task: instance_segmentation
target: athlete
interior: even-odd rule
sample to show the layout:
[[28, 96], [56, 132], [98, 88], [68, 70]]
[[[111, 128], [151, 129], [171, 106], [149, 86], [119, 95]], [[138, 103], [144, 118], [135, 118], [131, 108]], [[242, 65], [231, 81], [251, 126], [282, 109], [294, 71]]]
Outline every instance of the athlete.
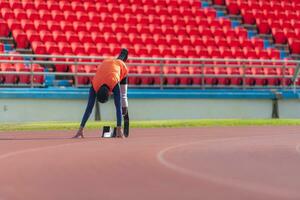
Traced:
[[126, 115], [128, 111], [127, 88], [127, 76], [128, 72], [127, 67], [125, 63], [128, 57], [128, 49], [122, 49], [117, 59], [105, 59], [98, 67], [95, 75], [92, 81], [92, 85], [89, 91], [89, 97], [86, 109], [81, 122], [80, 127], [76, 134], [73, 138], [84, 138], [83, 130], [88, 119], [91, 113], [95, 103], [96, 98], [100, 103], [106, 103], [109, 99], [110, 95], [113, 94], [116, 111], [117, 120], [116, 137], [124, 137], [122, 130], [122, 114]]

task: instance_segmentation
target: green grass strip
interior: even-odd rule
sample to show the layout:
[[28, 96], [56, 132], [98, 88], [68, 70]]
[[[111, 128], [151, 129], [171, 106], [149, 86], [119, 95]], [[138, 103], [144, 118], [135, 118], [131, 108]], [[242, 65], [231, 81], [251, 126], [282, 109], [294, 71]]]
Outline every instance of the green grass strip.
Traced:
[[[169, 128], [192, 127], [207, 127], [240, 126], [291, 126], [300, 125], [300, 119], [199, 119], [195, 120], [167, 120], [145, 121], [130, 121], [130, 128]], [[79, 126], [79, 122], [36, 122], [32, 123], [0, 123], [0, 132], [8, 131], [37, 130], [76, 130]], [[115, 126], [115, 122], [106, 122], [102, 121], [100, 122], [88, 121], [86, 128], [89, 129], [99, 129], [104, 125]]]

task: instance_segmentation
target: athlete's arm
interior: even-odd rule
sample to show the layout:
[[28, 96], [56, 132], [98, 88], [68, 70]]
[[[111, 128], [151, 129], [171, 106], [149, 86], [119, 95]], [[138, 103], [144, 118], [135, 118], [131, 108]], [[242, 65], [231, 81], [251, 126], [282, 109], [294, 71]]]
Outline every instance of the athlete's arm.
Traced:
[[93, 109], [95, 103], [96, 95], [95, 91], [94, 91], [93, 87], [91, 87], [89, 93], [89, 97], [86, 109], [81, 122], [80, 127], [85, 127], [85, 125]]
[[84, 137], [83, 134], [83, 129], [91, 113], [95, 102], [96, 96], [95, 92], [93, 88], [94, 87], [91, 87], [89, 93], [89, 97], [87, 106], [84, 114], [79, 128], [76, 134], [73, 138], [77, 138], [82, 137], [82, 138]]
[[122, 125], [122, 109], [121, 98], [120, 85], [118, 84], [113, 88], [114, 100], [116, 110], [117, 122], [117, 127], [121, 127]]

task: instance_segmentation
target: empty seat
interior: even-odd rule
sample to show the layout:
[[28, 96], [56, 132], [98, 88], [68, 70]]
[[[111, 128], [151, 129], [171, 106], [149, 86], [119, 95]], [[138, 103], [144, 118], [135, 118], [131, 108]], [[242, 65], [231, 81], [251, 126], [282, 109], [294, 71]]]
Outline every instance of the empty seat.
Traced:
[[[3, 76], [3, 80], [4, 84], [16, 84], [18, 80], [18, 76], [15, 74], [6, 74]], [[10, 72], [16, 72], [16, 69], [14, 65], [9, 63], [1, 63], [0, 65], [1, 71]]]
[[31, 44], [32, 49], [35, 54], [46, 54], [47, 52], [46, 53], [46, 48], [43, 42], [37, 41], [33, 41]]
[[28, 41], [26, 33], [22, 30], [16, 29], [12, 31], [12, 34], [17, 44], [17, 48], [28, 48], [29, 46], [29, 41]]
[[7, 37], [9, 33], [9, 28], [5, 20], [1, 18], [0, 19], [0, 36], [3, 37]]
[[[75, 82], [79, 85], [87, 85], [89, 82], [89, 77], [87, 76], [74, 76], [74, 78]], [[70, 72], [75, 73], [86, 73], [85, 66], [81, 65], [71, 65], [70, 70]]]

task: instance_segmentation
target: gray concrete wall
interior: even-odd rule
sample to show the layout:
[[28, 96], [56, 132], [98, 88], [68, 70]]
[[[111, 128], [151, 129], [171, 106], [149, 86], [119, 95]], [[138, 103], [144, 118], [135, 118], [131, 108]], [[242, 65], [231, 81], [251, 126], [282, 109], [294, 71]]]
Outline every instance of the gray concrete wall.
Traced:
[[280, 118], [300, 118], [300, 101], [299, 99], [297, 100], [280, 100], [279, 103], [279, 112]]
[[[134, 120], [149, 120], [172, 119], [197, 119], [201, 118], [212, 119], [235, 118], [271, 118], [272, 112], [272, 100], [238, 100], [206, 99], [129, 99], [129, 106], [130, 118]], [[80, 121], [86, 106], [86, 100], [74, 100], [40, 99], [0, 99], [0, 122], [22, 122], [45, 121]], [[300, 106], [299, 101], [294, 100], [279, 101], [279, 113], [281, 118], [300, 118]], [[112, 99], [109, 103], [100, 105], [101, 120], [115, 120], [115, 109]], [[94, 111], [89, 119], [94, 120]]]
[[[0, 99], [0, 122], [22, 122], [45, 121], [80, 121], [86, 105], [86, 101], [80, 100], [68, 100], [46, 99]], [[94, 113], [92, 113], [90, 118], [94, 118]]]

